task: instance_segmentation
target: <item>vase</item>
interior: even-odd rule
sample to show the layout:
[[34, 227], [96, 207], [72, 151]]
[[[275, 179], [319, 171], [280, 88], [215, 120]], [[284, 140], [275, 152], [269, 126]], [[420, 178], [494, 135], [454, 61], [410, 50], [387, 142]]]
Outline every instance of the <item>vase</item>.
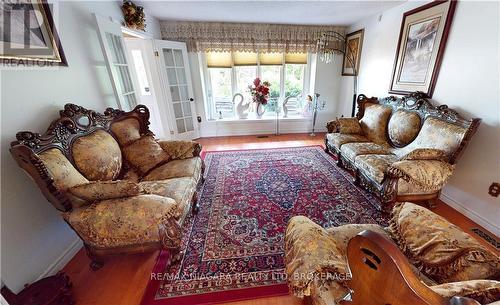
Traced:
[[265, 110], [262, 103], [257, 103], [257, 105], [255, 109], [256, 118], [261, 119], [265, 112]]

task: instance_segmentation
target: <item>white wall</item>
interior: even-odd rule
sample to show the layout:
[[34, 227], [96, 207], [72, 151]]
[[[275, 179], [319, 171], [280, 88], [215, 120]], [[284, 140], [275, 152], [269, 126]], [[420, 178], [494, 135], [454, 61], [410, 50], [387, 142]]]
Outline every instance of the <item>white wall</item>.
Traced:
[[[458, 1], [456, 10], [433, 97], [436, 103], [448, 105], [466, 116], [482, 118], [481, 126], [458, 163], [455, 174], [444, 189], [441, 199], [499, 236], [500, 235], [499, 222], [500, 216], [499, 199], [488, 195], [488, 189], [493, 181], [500, 182], [500, 170], [499, 155], [500, 149], [499, 56], [500, 6], [499, 2]], [[359, 79], [359, 92], [371, 96], [385, 97], [388, 92], [401, 22], [403, 13], [427, 2], [408, 2], [384, 12], [379, 23], [378, 15], [367, 19], [351, 27], [350, 31], [365, 29]], [[341, 98], [345, 110], [351, 101], [352, 86], [350, 81], [343, 79]]]
[[[55, 272], [64, 265], [82, 245], [76, 235], [62, 219], [59, 214], [41, 194], [33, 182], [24, 174], [11, 157], [8, 150], [10, 142], [14, 140], [16, 132], [23, 130], [44, 132], [51, 120], [55, 119], [65, 103], [70, 102], [101, 111], [110, 106], [116, 107], [91, 13], [95, 12], [103, 16], [110, 16], [117, 20], [122, 20], [121, 2], [114, 1], [86, 2], [58, 2], [55, 7], [55, 22], [69, 66], [42, 70], [9, 70], [1, 71], [1, 234], [1, 281], [16, 293], [27, 283], [32, 282], [41, 276]], [[159, 25], [157, 20], [147, 16], [148, 32], [159, 38]]]
[[[203, 88], [202, 84], [203, 80], [200, 71], [200, 64], [197, 53], [189, 53], [189, 58], [197, 115], [202, 116], [202, 122], [199, 126], [199, 135], [203, 137], [245, 135], [268, 134], [274, 134], [276, 131], [276, 119], [249, 120], [223, 121], [207, 121], [204, 104]], [[324, 110], [319, 111], [315, 131], [326, 131], [326, 122], [333, 119], [337, 116], [341, 116], [339, 97], [341, 81], [341, 74], [342, 56], [336, 56], [334, 62], [327, 64], [320, 61], [313, 60], [311, 80], [314, 82], [314, 93], [320, 93], [320, 99], [326, 102]], [[312, 127], [312, 119], [280, 119], [280, 124], [279, 129], [281, 134], [290, 133], [301, 133], [310, 132]], [[312, 94], [313, 92], [308, 92], [308, 94]]]

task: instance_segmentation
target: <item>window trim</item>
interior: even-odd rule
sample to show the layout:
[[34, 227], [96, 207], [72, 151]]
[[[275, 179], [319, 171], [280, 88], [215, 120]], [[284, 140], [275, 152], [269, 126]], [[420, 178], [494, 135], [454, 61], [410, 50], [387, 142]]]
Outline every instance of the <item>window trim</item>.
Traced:
[[[201, 65], [200, 69], [203, 86], [204, 103], [206, 119], [210, 121], [214, 121], [219, 120], [214, 106], [210, 74], [207, 64], [206, 55], [204, 52], [199, 52], [198, 54]], [[311, 68], [311, 54], [307, 52], [307, 62], [304, 67], [303, 88], [302, 93], [304, 94], [310, 90]], [[285, 52], [282, 53], [283, 59], [283, 63], [279, 65], [280, 72], [280, 97], [278, 101], [281, 105], [284, 99], [285, 89], [285, 64]], [[231, 84], [232, 96], [237, 93], [236, 74], [235, 66], [226, 69], [231, 69]], [[256, 69], [256, 77], [261, 78], [261, 67], [259, 57], [258, 59]], [[232, 118], [225, 118], [221, 121], [241, 121], [236, 117]], [[292, 117], [288, 120], [297, 119], [302, 119], [299, 117]], [[270, 117], [265, 117], [262, 119], [270, 119]], [[233, 62], [234, 61], [232, 53], [231, 57]], [[248, 121], [248, 119], [244, 119], [243, 121]], [[271, 65], [274, 66], [278, 66], [278, 65]]]

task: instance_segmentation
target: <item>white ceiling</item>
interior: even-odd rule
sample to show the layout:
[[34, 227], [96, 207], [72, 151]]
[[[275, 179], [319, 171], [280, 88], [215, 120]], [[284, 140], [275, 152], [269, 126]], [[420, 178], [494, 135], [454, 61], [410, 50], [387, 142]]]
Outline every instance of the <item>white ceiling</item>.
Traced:
[[400, 4], [405, 1], [262, 1], [250, 0], [244, 1], [238, 0], [234, 1], [227, 0], [223, 1], [138, 1], [144, 6], [147, 13], [161, 20], [207, 21], [253, 23], [303, 24], [346, 25], [351, 25], [366, 17], [377, 14]]

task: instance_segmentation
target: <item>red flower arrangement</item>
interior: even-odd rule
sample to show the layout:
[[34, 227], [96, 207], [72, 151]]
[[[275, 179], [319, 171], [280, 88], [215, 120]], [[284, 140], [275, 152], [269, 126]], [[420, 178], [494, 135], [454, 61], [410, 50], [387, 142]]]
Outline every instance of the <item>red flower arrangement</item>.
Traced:
[[262, 82], [259, 78], [256, 78], [253, 83], [254, 84], [249, 86], [250, 92], [253, 98], [253, 101], [260, 104], [265, 105], [267, 104], [269, 95], [269, 91], [270, 83], [266, 81]]

